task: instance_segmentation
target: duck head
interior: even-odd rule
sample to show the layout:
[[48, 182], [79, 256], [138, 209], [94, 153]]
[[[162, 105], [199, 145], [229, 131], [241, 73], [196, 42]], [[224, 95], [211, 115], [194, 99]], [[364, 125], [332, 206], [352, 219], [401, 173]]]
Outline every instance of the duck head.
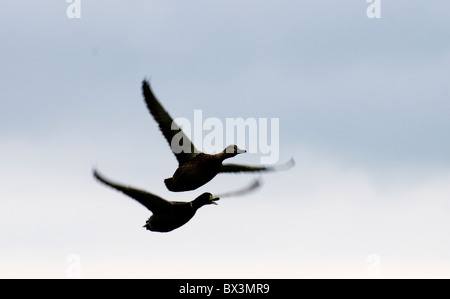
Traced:
[[246, 153], [246, 150], [239, 149], [236, 145], [229, 145], [224, 149], [222, 153], [228, 158], [229, 157], [233, 157], [237, 155], [237, 154]]
[[203, 194], [199, 196], [195, 199], [193, 200], [192, 205], [194, 207], [199, 208], [204, 205], [214, 204], [217, 205], [216, 201], [220, 199], [219, 197], [215, 197], [210, 193], [203, 193]]

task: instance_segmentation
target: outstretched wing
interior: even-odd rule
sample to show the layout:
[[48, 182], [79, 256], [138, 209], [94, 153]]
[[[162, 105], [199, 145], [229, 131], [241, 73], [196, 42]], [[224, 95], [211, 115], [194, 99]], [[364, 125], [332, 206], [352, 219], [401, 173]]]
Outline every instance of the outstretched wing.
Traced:
[[[159, 128], [170, 146], [178, 161], [179, 165], [186, 163], [195, 157], [199, 152], [190, 140], [184, 133], [158, 101], [152, 91], [148, 82], [145, 79], [142, 84], [143, 95], [147, 106], [151, 114], [159, 126]], [[174, 140], [176, 144], [172, 145], [172, 140]], [[173, 138], [177, 135], [176, 139]]]
[[262, 185], [262, 179], [260, 178], [253, 180], [249, 185], [238, 190], [236, 190], [224, 193], [218, 194], [214, 194], [214, 196], [220, 198], [236, 196], [241, 196], [247, 194], [256, 190]]
[[226, 173], [247, 172], [258, 172], [273, 171], [286, 170], [290, 168], [295, 165], [294, 159], [290, 159], [287, 163], [281, 165], [269, 166], [252, 166], [233, 164], [226, 164], [228, 163], [223, 164], [220, 170], [221, 173]]
[[101, 182], [119, 191], [120, 191], [134, 199], [143, 205], [147, 208], [154, 213], [157, 213], [163, 211], [168, 208], [173, 204], [155, 195], [145, 191], [137, 189], [131, 187], [118, 184], [107, 179], [104, 176], [100, 175], [98, 171], [95, 168], [93, 172], [94, 177], [98, 179]]

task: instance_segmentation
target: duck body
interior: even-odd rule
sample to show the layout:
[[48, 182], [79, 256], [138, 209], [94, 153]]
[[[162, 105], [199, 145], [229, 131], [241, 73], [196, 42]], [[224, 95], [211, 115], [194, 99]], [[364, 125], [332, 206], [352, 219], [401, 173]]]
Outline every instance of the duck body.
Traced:
[[[171, 178], [164, 179], [164, 182], [168, 190], [177, 192], [194, 190], [207, 183], [213, 179], [218, 173], [242, 173], [263, 172], [289, 168], [293, 165], [293, 161], [279, 167], [273, 166], [252, 166], [233, 164], [221, 164], [224, 160], [246, 152], [235, 145], [229, 145], [221, 153], [215, 154], [207, 154], [198, 150], [187, 136], [159, 102], [153, 93], [148, 82], [145, 79], [142, 83], [142, 90], [145, 102], [150, 113], [156, 121], [161, 132], [170, 146], [172, 151], [178, 162], [178, 167]], [[174, 139], [179, 141], [175, 144], [184, 150], [179, 151], [179, 148], [172, 148]]]
[[215, 201], [219, 200], [219, 197], [215, 197], [210, 193], [207, 192], [202, 194], [190, 202], [169, 201], [149, 192], [114, 182], [104, 177], [96, 170], [94, 170], [93, 175], [97, 179], [104, 184], [119, 191], [132, 198], [144, 206], [152, 212], [152, 216], [148, 219], [143, 227], [150, 231], [159, 232], [169, 232], [182, 226], [192, 219], [198, 209], [205, 205], [216, 204]]
[[191, 160], [183, 164], [179, 165], [172, 177], [164, 180], [164, 182], [168, 190], [175, 192], [188, 191], [194, 190], [207, 183], [213, 179], [221, 170], [223, 158], [219, 155], [211, 155], [203, 153], [200, 153]]
[[186, 224], [195, 214], [197, 209], [194, 209], [190, 203], [184, 202], [171, 202], [171, 207], [165, 211], [161, 212], [157, 214], [153, 214], [147, 221], [144, 227], [148, 230], [156, 232], [169, 232]]

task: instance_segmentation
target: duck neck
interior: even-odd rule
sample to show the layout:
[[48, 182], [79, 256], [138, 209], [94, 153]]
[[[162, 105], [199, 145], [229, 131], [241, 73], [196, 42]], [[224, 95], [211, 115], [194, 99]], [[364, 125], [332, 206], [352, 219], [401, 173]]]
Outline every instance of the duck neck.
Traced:
[[190, 202], [190, 205], [192, 209], [196, 211], [198, 209], [203, 205], [201, 204], [196, 200], [194, 200]]
[[217, 154], [216, 155], [217, 158], [222, 162], [226, 159], [227, 159], [233, 156], [234, 155], [230, 155], [230, 154], [225, 152], [224, 150], [223, 152], [221, 152]]

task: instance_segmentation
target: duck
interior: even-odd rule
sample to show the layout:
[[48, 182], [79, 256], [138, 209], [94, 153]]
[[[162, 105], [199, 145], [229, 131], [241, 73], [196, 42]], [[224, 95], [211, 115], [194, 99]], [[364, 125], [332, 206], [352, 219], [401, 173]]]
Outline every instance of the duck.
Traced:
[[[189, 202], [169, 201], [159, 196], [147, 191], [117, 183], [107, 178], [94, 168], [93, 175], [98, 181], [114, 189], [121, 192], [137, 201], [153, 213], [143, 227], [150, 231], [164, 233], [172, 231], [184, 225], [192, 219], [196, 213], [198, 209], [206, 205], [217, 205], [216, 201], [218, 201], [222, 196], [215, 196], [207, 191]], [[242, 195], [250, 192], [258, 188], [261, 184], [261, 179], [256, 179], [252, 184], [242, 189], [224, 193], [222, 197], [237, 196]]]
[[[150, 113], [158, 124], [159, 128], [172, 150], [178, 162], [178, 166], [171, 178], [165, 178], [164, 183], [168, 190], [175, 192], [192, 191], [204, 185], [213, 179], [218, 173], [240, 173], [263, 172], [287, 169], [294, 165], [294, 160], [292, 159], [283, 165], [273, 166], [253, 166], [225, 163], [223, 161], [241, 154], [246, 153], [246, 149], [241, 149], [236, 145], [228, 145], [223, 151], [216, 154], [209, 154], [199, 151], [160, 103], [154, 94], [147, 80], [143, 80], [142, 85], [142, 92], [147, 107]], [[175, 136], [180, 141], [176, 149], [171, 145]]]

